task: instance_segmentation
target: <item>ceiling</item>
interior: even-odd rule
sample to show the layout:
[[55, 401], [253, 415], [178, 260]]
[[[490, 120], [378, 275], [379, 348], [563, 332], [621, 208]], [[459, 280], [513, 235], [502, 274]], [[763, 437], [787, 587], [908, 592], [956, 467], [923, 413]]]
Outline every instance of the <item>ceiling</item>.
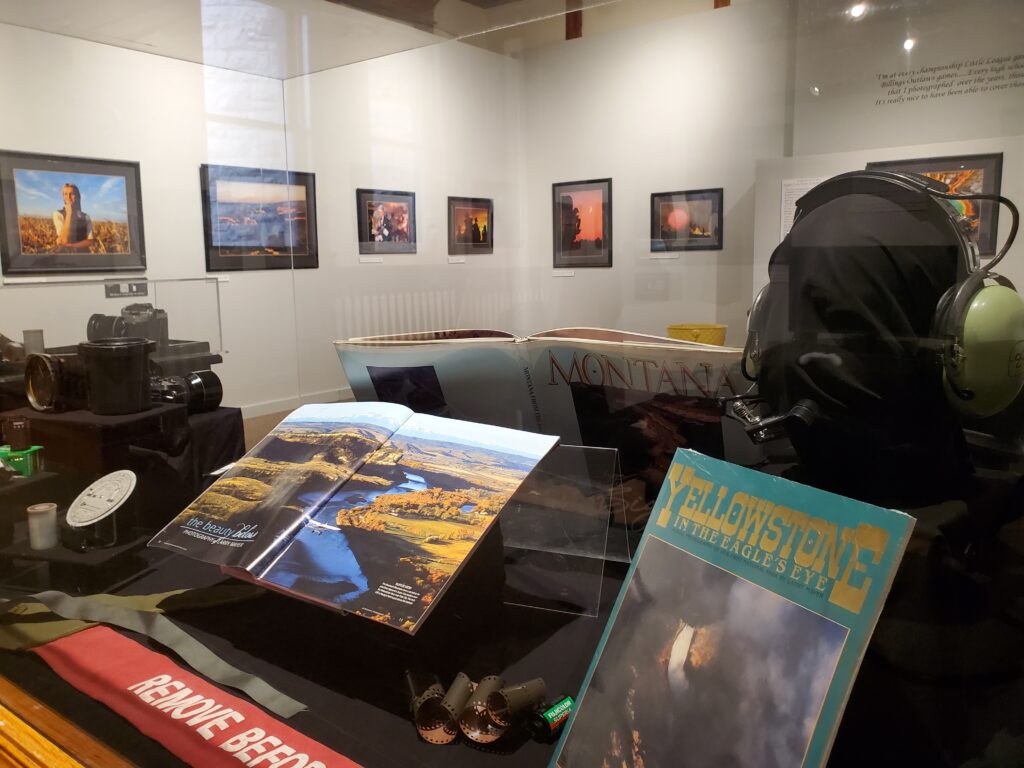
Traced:
[[[467, 37], [565, 13], [566, 0], [349, 0], [201, 0], [0, 0], [0, 22], [218, 67], [281, 79], [294, 77], [449, 40]], [[598, 7], [614, 0], [584, 0], [582, 7]]]

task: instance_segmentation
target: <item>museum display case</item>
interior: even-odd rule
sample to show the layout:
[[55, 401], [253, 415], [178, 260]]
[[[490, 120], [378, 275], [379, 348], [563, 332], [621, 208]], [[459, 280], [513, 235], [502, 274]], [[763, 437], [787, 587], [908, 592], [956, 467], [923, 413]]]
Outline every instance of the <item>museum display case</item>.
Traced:
[[[1018, 0], [731, 0], [362, 0], [116, 1], [101, 5], [0, 1], [0, 496], [0, 708], [25, 721], [25, 739], [43, 738], [81, 764], [196, 765], [666, 765], [672, 755], [692, 755], [692, 765], [1001, 765], [1024, 748], [1021, 587], [1024, 497], [1024, 264], [1016, 209], [1024, 200], [1024, 20]], [[864, 599], [863, 616], [832, 614]], [[611, 721], [587, 714], [607, 700]]]

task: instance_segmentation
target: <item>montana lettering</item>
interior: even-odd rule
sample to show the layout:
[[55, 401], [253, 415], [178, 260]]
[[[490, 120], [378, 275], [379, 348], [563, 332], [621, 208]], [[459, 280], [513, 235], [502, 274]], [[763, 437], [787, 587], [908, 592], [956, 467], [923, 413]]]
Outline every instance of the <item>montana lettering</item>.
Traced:
[[677, 361], [634, 358], [573, 351], [571, 358], [560, 363], [553, 351], [548, 351], [548, 385], [579, 383], [631, 390], [709, 398], [717, 396], [721, 393], [737, 394], [725, 367], [715, 367], [707, 363], [689, 366]]

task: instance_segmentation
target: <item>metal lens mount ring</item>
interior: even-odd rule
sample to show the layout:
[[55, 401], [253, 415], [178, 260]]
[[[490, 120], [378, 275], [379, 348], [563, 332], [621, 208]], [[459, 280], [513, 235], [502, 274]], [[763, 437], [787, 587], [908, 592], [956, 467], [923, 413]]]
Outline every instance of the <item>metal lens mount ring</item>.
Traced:
[[59, 372], [56, 367], [60, 364], [48, 354], [30, 354], [26, 360], [25, 375], [25, 387], [27, 399], [35, 410], [46, 412], [53, 411], [56, 406], [59, 394]]

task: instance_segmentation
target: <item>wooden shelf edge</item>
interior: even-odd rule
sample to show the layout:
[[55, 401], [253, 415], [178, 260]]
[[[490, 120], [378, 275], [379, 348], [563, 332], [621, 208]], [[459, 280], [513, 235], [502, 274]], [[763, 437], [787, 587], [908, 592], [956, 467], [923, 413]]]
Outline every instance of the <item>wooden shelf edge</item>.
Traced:
[[133, 764], [80, 728], [5, 678], [0, 677], [0, 764], [10, 764], [19, 768], [131, 768]]

